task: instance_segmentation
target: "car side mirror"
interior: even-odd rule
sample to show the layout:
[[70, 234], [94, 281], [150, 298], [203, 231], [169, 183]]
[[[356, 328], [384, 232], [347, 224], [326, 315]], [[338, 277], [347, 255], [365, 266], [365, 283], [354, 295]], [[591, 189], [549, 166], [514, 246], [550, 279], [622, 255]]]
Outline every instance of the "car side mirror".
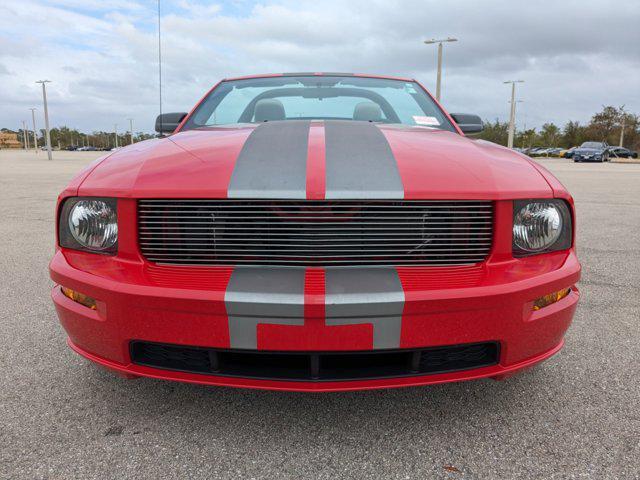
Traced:
[[470, 114], [452, 113], [451, 116], [456, 123], [462, 131], [462, 132], [466, 134], [479, 133], [483, 131], [483, 123], [481, 119], [478, 115]]
[[178, 126], [187, 115], [187, 112], [176, 112], [174, 113], [165, 113], [157, 116], [155, 124], [155, 131], [161, 134], [170, 134], [174, 132]]

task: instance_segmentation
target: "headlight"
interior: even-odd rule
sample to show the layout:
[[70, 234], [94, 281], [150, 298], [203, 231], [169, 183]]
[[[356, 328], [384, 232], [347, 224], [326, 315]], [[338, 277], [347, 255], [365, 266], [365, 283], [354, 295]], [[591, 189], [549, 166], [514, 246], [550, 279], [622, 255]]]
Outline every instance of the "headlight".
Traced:
[[112, 254], [117, 251], [118, 230], [116, 200], [109, 198], [76, 197], [65, 200], [59, 219], [59, 240], [62, 247], [95, 252]]
[[565, 249], [571, 247], [572, 231], [571, 216], [567, 204], [561, 200], [539, 200], [535, 201], [514, 201], [513, 234], [513, 253], [515, 257], [520, 257], [535, 254]]

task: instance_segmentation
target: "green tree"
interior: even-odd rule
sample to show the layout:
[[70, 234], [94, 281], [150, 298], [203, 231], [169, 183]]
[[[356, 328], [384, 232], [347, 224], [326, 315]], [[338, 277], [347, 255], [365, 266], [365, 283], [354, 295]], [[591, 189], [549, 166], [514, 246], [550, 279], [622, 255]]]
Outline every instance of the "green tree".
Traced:
[[529, 129], [517, 132], [516, 133], [514, 143], [515, 146], [523, 148], [530, 148], [536, 145], [537, 139], [537, 134], [535, 129]]
[[[620, 129], [621, 130], [624, 124], [624, 130], [623, 146], [636, 150], [640, 150], [640, 118], [638, 115], [629, 113], [623, 113], [624, 123], [621, 122]], [[612, 143], [615, 145], [619, 145], [619, 133], [614, 137], [616, 137]]]
[[586, 136], [585, 127], [581, 126], [578, 121], [570, 121], [565, 124], [563, 129], [561, 141], [561, 146], [568, 148], [581, 145], [586, 140]]
[[496, 119], [494, 123], [487, 121], [484, 122], [484, 129], [478, 136], [478, 138], [496, 143], [502, 145], [507, 145], [508, 137], [508, 123], [503, 123]]
[[560, 128], [552, 123], [546, 123], [542, 125], [541, 130], [539, 134], [539, 142], [544, 146], [552, 147], [556, 147], [558, 143], [560, 136]]
[[595, 114], [592, 118], [587, 128], [587, 133], [589, 137], [589, 140], [598, 141], [606, 141], [610, 143], [616, 143], [614, 139], [616, 132], [619, 134], [621, 126], [622, 114], [622, 110], [612, 106], [605, 106], [602, 111]]

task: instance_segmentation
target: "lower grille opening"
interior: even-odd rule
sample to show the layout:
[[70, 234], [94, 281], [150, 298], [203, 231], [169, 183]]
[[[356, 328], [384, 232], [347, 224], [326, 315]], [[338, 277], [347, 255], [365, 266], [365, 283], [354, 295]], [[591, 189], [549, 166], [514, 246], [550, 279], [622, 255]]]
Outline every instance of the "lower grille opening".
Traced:
[[499, 343], [489, 342], [417, 349], [373, 351], [335, 352], [286, 352], [229, 350], [138, 341], [133, 341], [130, 345], [132, 363], [160, 369], [225, 376], [252, 378], [309, 381], [329, 381], [385, 378], [434, 374], [478, 368], [497, 364], [499, 360]]

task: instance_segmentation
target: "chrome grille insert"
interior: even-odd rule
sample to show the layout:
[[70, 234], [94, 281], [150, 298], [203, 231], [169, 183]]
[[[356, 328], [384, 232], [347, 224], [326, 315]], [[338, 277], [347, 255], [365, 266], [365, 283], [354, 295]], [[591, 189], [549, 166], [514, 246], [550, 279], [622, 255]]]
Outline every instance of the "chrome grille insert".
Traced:
[[491, 249], [493, 225], [493, 203], [486, 201], [395, 201], [391, 200], [335, 201], [151, 199], [138, 201], [139, 246], [148, 261], [165, 264], [222, 265], [237, 264], [298, 266], [363, 265], [462, 265], [483, 262]]

